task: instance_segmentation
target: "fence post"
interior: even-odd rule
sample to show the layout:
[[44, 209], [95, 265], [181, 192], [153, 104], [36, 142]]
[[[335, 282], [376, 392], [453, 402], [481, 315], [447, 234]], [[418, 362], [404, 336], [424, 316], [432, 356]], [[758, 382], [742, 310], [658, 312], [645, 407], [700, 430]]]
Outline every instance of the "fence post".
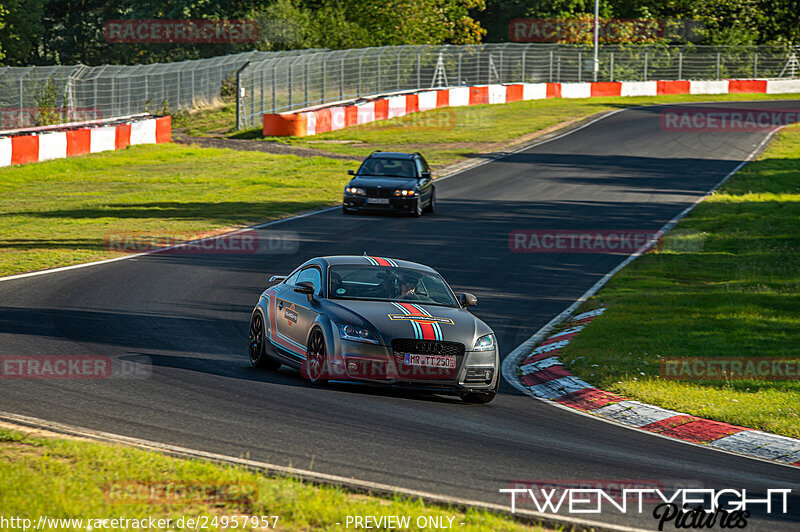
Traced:
[[20, 78], [19, 81], [18, 93], [19, 105], [19, 127], [25, 127], [24, 120], [23, 115], [24, 117], [24, 105], [23, 101], [24, 95], [23, 82], [23, 78]]
[[288, 110], [291, 111], [293, 104], [293, 67], [294, 61], [289, 61], [288, 84]]
[[362, 62], [363, 52], [359, 55], [358, 60], [358, 79], [357, 92], [357, 96], [360, 97], [362, 92]]
[[578, 83], [582, 82], [582, 51], [578, 50]]
[[381, 53], [378, 53], [377, 62], [377, 93], [380, 94], [381, 92]]
[[192, 69], [191, 74], [191, 93], [192, 107], [196, 106], [195, 101], [195, 77], [196, 79], [195, 73], [196, 73], [195, 69]]
[[682, 51], [679, 52], [678, 63], [678, 80], [682, 80], [683, 78], [682, 73], [683, 53]]
[[551, 83], [553, 82], [553, 68], [554, 52], [552, 49], [549, 54], [549, 74], [548, 78]]
[[400, 59], [401, 53], [399, 50], [396, 56], [396, 90], [400, 90]]
[[560, 81], [561, 83], [561, 55], [559, 55], [557, 59], [557, 72], [556, 77], [559, 83]]
[[325, 94], [327, 79], [327, 63], [324, 57], [322, 60], [322, 78], [321, 97], [321, 101], [323, 104], [326, 100]]
[[645, 53], [644, 57], [643, 72], [643, 81], [647, 81], [648, 75], [648, 67], [649, 51], [646, 50]]
[[757, 75], [758, 69], [758, 52], [754, 50], [753, 63], [753, 78], [758, 78], [758, 73]]
[[340, 61], [340, 82], [339, 92], [340, 94], [338, 99], [343, 100], [344, 77], [344, 59], [347, 53], [346, 51], [344, 56], [343, 55]]
[[521, 81], [525, 83], [526, 57], [526, 50], [523, 50], [522, 55], [522, 77]]
[[262, 115], [265, 110], [265, 79], [264, 69], [260, 67], [260, 78], [261, 82], [260, 93], [260, 108]]
[[418, 49], [417, 54], [417, 89], [421, 88], [421, 50]]
[[304, 100], [303, 107], [308, 106], [309, 99], [308, 92], [308, 61], [305, 59], [303, 63], [304, 67]]
[[240, 131], [242, 127], [241, 106], [242, 91], [241, 78], [241, 74], [244, 69], [249, 65], [249, 61], [246, 61], [236, 72], [236, 129]]
[[716, 56], [716, 79], [719, 80], [720, 78], [720, 65], [721, 55], [719, 51], [717, 51]]
[[457, 68], [458, 69], [457, 74], [457, 79], [456, 83], [460, 86], [462, 83], [462, 53], [463, 53], [461, 49], [459, 49]]
[[610, 76], [609, 81], [613, 82], [614, 80], [614, 51], [610, 52]]
[[275, 114], [276, 110], [276, 67], [273, 62], [272, 71], [272, 113]]

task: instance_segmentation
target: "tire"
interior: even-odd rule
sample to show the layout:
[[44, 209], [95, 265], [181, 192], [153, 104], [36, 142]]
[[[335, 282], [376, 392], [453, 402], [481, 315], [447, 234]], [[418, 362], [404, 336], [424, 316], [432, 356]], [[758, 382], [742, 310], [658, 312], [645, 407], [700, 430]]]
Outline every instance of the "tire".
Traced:
[[306, 359], [303, 364], [302, 371], [303, 375], [311, 382], [317, 384], [323, 384], [327, 383], [327, 363], [328, 363], [324, 336], [319, 328], [314, 328], [309, 338], [306, 355]]
[[431, 191], [431, 196], [429, 204], [425, 209], [425, 212], [428, 213], [433, 214], [435, 211], [435, 204], [436, 200], [435, 195], [435, 189]]
[[486, 392], [460, 392], [459, 396], [464, 402], [474, 404], [485, 404], [491, 402], [495, 398], [499, 384], [499, 375], [498, 377], [498, 381], [493, 389]]
[[420, 217], [423, 215], [422, 198], [418, 195], [415, 208], [411, 213], [413, 217]]
[[255, 311], [251, 317], [249, 337], [249, 357], [251, 365], [256, 368], [275, 370], [279, 369], [281, 365], [280, 362], [269, 357], [266, 352], [266, 338], [263, 318], [261, 312]]

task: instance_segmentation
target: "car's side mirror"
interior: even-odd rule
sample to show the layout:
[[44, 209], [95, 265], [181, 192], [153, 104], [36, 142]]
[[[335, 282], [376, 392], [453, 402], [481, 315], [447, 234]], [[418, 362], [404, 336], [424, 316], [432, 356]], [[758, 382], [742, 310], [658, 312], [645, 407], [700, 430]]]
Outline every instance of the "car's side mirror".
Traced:
[[460, 305], [464, 308], [477, 305], [477, 298], [473, 294], [467, 293], [462, 293], [459, 298]]
[[351, 169], [347, 171], [348, 175], [354, 176], [355, 175], [355, 171]]
[[426, 171], [425, 171], [421, 173], [421, 178], [425, 178], [430, 179], [431, 177], [431, 173]]
[[294, 285], [293, 290], [298, 293], [305, 294], [310, 302], [313, 300], [315, 289], [313, 283], [309, 281], [301, 281]]

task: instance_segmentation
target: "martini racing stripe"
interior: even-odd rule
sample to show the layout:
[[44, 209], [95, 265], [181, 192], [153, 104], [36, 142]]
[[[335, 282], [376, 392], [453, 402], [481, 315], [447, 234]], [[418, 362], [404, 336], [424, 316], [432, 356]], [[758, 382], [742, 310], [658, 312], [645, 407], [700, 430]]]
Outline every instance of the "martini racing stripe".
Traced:
[[365, 258], [373, 265], [380, 266], [386, 266], [397, 267], [397, 263], [393, 259], [378, 257], [366, 256], [365, 254]]
[[[434, 324], [430, 322], [421, 320], [417, 321], [412, 319], [411, 321], [417, 326], [422, 336], [417, 336], [418, 339], [433, 340], [438, 339], [433, 326]], [[419, 315], [420, 311], [413, 305], [409, 303], [396, 303], [406, 310], [405, 314], [415, 315]], [[415, 327], [415, 333], [418, 331]]]
[[[440, 324], [434, 321], [431, 325], [432, 325], [434, 332], [435, 336], [435, 340], [443, 341], [443, 336]], [[420, 305], [416, 304], [410, 304], [415, 308], [424, 315], [428, 316], [432, 316], [425, 308]]]
[[[414, 333], [416, 339], [423, 339], [421, 328], [418, 322], [412, 320], [408, 320], [411, 322]], [[398, 308], [403, 314], [408, 315], [412, 315], [412, 312], [404, 306], [398, 303], [394, 302], [392, 304]]]

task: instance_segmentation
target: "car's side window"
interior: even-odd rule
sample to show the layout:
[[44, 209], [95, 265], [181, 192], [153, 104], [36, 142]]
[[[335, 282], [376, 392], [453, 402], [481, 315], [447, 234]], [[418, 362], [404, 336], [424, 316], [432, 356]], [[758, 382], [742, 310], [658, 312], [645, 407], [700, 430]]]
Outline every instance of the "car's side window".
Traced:
[[321, 287], [322, 287], [320, 270], [317, 268], [312, 266], [305, 269], [300, 272], [294, 284], [296, 284], [305, 281], [309, 281], [313, 283], [314, 289], [314, 294], [321, 294]]
[[294, 286], [295, 283], [300, 272], [299, 270], [298, 270], [285, 279], [284, 283], [290, 286]]
[[415, 164], [417, 169], [417, 176], [420, 177], [422, 176], [423, 172], [425, 172], [425, 166], [423, 162], [420, 158], [416, 158], [415, 160]]
[[418, 159], [421, 163], [424, 171], [430, 173], [431, 171], [429, 166], [426, 160], [421, 156]]

